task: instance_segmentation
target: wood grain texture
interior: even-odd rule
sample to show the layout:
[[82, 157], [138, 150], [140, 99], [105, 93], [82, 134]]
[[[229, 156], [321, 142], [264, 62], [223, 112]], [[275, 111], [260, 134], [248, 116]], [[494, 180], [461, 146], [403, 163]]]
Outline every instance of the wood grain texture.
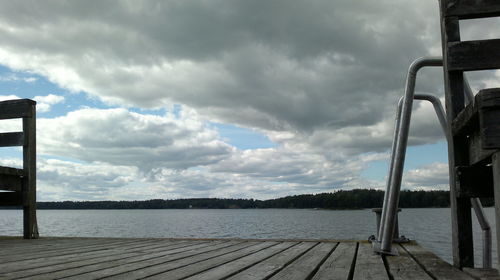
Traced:
[[320, 243], [305, 254], [300, 257], [271, 278], [269, 278], [273, 280], [284, 279], [294, 280], [301, 279], [308, 279], [313, 276], [332, 251], [337, 245], [336, 243]]
[[389, 268], [389, 272], [392, 276], [394, 280], [432, 280], [432, 278], [421, 268], [419, 264], [415, 262], [407, 252], [401, 247], [397, 245], [399, 254], [398, 256], [387, 256], [386, 258]]
[[310, 242], [303, 242], [284, 251], [241, 272], [228, 278], [234, 280], [244, 280], [265, 279], [273, 275], [288, 265], [316, 245], [318, 243]]
[[335, 280], [348, 279], [351, 269], [353, 265], [354, 259], [356, 253], [356, 249], [357, 243], [351, 242], [347, 243], [340, 243], [334, 251], [322, 265], [312, 279], [313, 280]]
[[0, 133], [0, 147], [2, 147], [23, 146], [25, 142], [24, 136], [24, 132], [8, 132], [6, 133]]
[[33, 112], [31, 109], [36, 103], [35, 101], [28, 99], [18, 99], [14, 100], [9, 100], [0, 102], [0, 119], [24, 118], [29, 118], [33, 117]]
[[387, 272], [381, 255], [375, 254], [372, 247], [370, 243], [360, 243], [358, 249], [355, 266], [353, 278], [355, 280], [375, 280], [390, 279]]
[[456, 16], [462, 19], [467, 19], [489, 17], [495, 17], [500, 16], [500, 3], [496, 0], [441, 0], [441, 4], [444, 16]]
[[472, 280], [473, 278], [464, 273], [458, 269], [452, 266], [446, 262], [442, 260], [433, 253], [413, 243], [408, 244], [402, 244], [401, 246], [420, 264], [424, 267], [427, 272], [437, 279], [450, 280]]
[[448, 43], [448, 57], [449, 55], [448, 68], [449, 71], [464, 71], [487, 70], [496, 69], [500, 68], [500, 52], [498, 51], [500, 48], [500, 39], [491, 39], [489, 40], [464, 41]]

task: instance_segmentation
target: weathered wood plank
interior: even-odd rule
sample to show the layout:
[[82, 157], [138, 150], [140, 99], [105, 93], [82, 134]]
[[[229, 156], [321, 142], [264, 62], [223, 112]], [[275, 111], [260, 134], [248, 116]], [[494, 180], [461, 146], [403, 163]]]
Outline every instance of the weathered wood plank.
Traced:
[[36, 275], [40, 273], [50, 271], [55, 271], [54, 267], [61, 266], [67, 269], [73, 266], [83, 266], [78, 264], [80, 261], [98, 261], [100, 257], [112, 257], [117, 256], [118, 258], [122, 257], [125, 253], [132, 252], [135, 254], [142, 254], [151, 253], [153, 249], [159, 248], [165, 250], [177, 246], [182, 246], [184, 242], [174, 242], [164, 243], [161, 245], [154, 241], [150, 240], [138, 243], [136, 242], [128, 242], [116, 243], [111, 247], [103, 248], [102, 250], [86, 252], [81, 252], [65, 255], [60, 255], [48, 257], [42, 257], [34, 259], [24, 260], [19, 260], [12, 263], [0, 263], [0, 271], [6, 272], [15, 272], [22, 271], [24, 276], [29, 275]]
[[[66, 263], [47, 266], [42, 266], [35, 269], [23, 270], [5, 274], [5, 279], [15, 279], [19, 277], [33, 277], [37, 279], [52, 279], [55, 277], [62, 277], [70, 275], [76, 275], [80, 272], [87, 272], [101, 268], [109, 268], [115, 265], [121, 265], [121, 268], [134, 269], [134, 264], [137, 268], [137, 263], [153, 259], [154, 261], [148, 264], [152, 264], [160, 259], [166, 257], [165, 252], [174, 248], [175, 242], [164, 248], [162, 253], [152, 253], [145, 248], [137, 250], [131, 250], [111, 251], [109, 255], [104, 255], [88, 259], [83, 259]], [[178, 259], [189, 254], [208, 251], [230, 246], [237, 242], [213, 241], [213, 244], [202, 247], [192, 247], [178, 254], [169, 254], [171, 259], [173, 255]]]
[[74, 279], [96, 279], [139, 268], [155, 264], [155, 262], [162, 262], [179, 258], [176, 254], [194, 250], [198, 250], [205, 247], [210, 248], [210, 242], [201, 243], [194, 241], [183, 245], [171, 247], [161, 252], [140, 254], [140, 255], [117, 260], [76, 267], [57, 271], [45, 274], [40, 274], [24, 279], [43, 280], [63, 278]]
[[455, 174], [457, 183], [457, 197], [493, 197], [493, 181], [492, 170], [491, 166], [486, 166], [480, 165], [478, 166], [457, 166]]
[[168, 280], [183, 279], [195, 275], [199, 273], [230, 262], [235, 260], [257, 252], [277, 245], [279, 242], [275, 242], [265, 241], [267, 242], [262, 242], [250, 247], [247, 247], [241, 250], [202, 261], [190, 264], [177, 269], [170, 270], [166, 272], [154, 275], [144, 278], [145, 279], [170, 279]]
[[23, 146], [25, 144], [24, 137], [24, 133], [22, 132], [9, 132], [5, 133], [0, 133], [0, 147], [1, 147]]
[[20, 192], [22, 188], [22, 178], [18, 176], [0, 174], [0, 190], [13, 191], [15, 191]]
[[310, 279], [316, 272], [324, 261], [326, 260], [337, 245], [337, 243], [330, 243], [326, 242], [319, 244], [305, 254], [300, 257], [271, 278], [269, 278], [275, 280], [280, 279], [295, 280]]
[[500, 48], [500, 39], [491, 39], [489, 40], [465, 41], [448, 43], [449, 53], [448, 52], [449, 58], [448, 71], [464, 71], [487, 70], [500, 68], [500, 55], [498, 51]]
[[386, 258], [389, 268], [389, 272], [392, 276], [394, 280], [432, 280], [432, 278], [422, 269], [418, 263], [414, 261], [408, 253], [401, 247], [397, 245], [399, 254], [398, 256], [387, 256]]
[[303, 254], [312, 248], [312, 247], [318, 243], [312, 242], [302, 242], [274, 256], [251, 267], [239, 273], [228, 278], [228, 280], [247, 280], [262, 279], [266, 279], [281, 270]]
[[22, 205], [22, 193], [20, 192], [0, 192], [0, 206], [17, 206]]
[[489, 17], [495, 17], [500, 16], [500, 3], [496, 0], [442, 0], [441, 3], [444, 16], [456, 16], [462, 19], [467, 19]]
[[500, 88], [493, 88], [491, 89], [486, 89], [480, 91], [476, 98], [479, 109], [479, 124], [481, 139], [481, 144], [483, 149], [500, 149]]
[[14, 100], [9, 100], [0, 102], [0, 119], [22, 118], [27, 117], [32, 117], [33, 115], [31, 109], [36, 103], [35, 101], [28, 99], [18, 99]]
[[450, 280], [469, 280], [473, 279], [463, 272], [442, 260], [431, 252], [426, 250], [414, 243], [401, 244], [401, 246], [420, 264], [425, 267], [426, 271], [432, 275], [435, 279]]
[[0, 166], [0, 174], [6, 175], [19, 176], [23, 176], [25, 175], [24, 170], [16, 168]]
[[379, 255], [374, 253], [373, 249], [370, 243], [359, 243], [354, 272], [353, 277], [354, 280], [358, 279], [361, 280], [372, 280], [389, 279], [382, 257]]
[[319, 269], [312, 279], [313, 280], [340, 280], [347, 279], [351, 271], [356, 253], [357, 242], [352, 242], [340, 243], [337, 247]]
[[169, 261], [150, 265], [140, 269], [128, 270], [106, 278], [110, 280], [113, 279], [142, 279], [142, 278], [155, 275], [193, 264], [213, 258], [236, 252], [245, 248], [255, 245], [255, 243], [238, 241], [233, 241], [225, 247], [213, 248], [210, 250], [196, 252], [196, 254], [187, 254], [190, 252], [186, 252], [178, 256], [182, 257], [174, 261]]
[[223, 279], [239, 272], [240, 271], [252, 266], [279, 253], [280, 253], [298, 243], [294, 242], [284, 242], [279, 244], [254, 253], [235, 260], [220, 266], [211, 269], [187, 278], [191, 280], [210, 280]]
[[42, 258], [46, 258], [56, 256], [65, 256], [73, 254], [80, 254], [99, 251], [108, 250], [112, 248], [117, 248], [114, 246], [119, 246], [124, 243], [122, 242], [113, 242], [107, 243], [105, 242], [93, 244], [81, 244], [81, 246], [77, 246], [68, 248], [63, 247], [53, 248], [44, 251], [36, 250], [30, 252], [26, 252], [15, 254], [15, 251], [11, 254], [0, 257], [0, 262], [4, 263], [13, 262], [17, 262], [23, 260], [29, 260]]

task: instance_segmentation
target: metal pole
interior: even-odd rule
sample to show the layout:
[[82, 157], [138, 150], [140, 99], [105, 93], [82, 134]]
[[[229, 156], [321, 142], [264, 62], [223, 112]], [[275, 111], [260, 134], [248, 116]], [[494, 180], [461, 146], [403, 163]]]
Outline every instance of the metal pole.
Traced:
[[483, 268], [492, 268], [492, 253], [491, 249], [492, 245], [491, 229], [489, 224], [486, 218], [479, 198], [471, 198], [471, 203], [475, 212], [476, 216], [481, 227], [483, 231]]
[[[394, 165], [395, 157], [391, 156], [390, 166], [389, 166], [387, 187], [385, 193], [384, 191], [384, 196], [382, 212], [380, 217], [380, 221], [377, 225], [377, 242], [381, 242], [382, 233], [382, 229], [386, 219], [388, 203], [387, 203], [389, 195], [388, 186], [392, 185], [392, 176]], [[391, 155], [395, 155], [396, 151], [396, 141], [399, 137], [399, 127], [401, 119], [402, 106], [404, 97], [401, 97], [398, 102], [397, 110], [396, 114], [393, 141], [391, 151]]]
[[413, 102], [416, 78], [418, 70], [427, 66], [443, 66], [442, 58], [438, 57], [431, 57], [429, 58], [420, 58], [414, 61], [409, 68], [406, 83], [400, 122], [398, 129], [397, 137], [395, 147], [393, 172], [388, 180], [387, 191], [388, 191], [387, 204], [383, 206], [382, 218], [384, 218], [384, 224], [382, 224], [380, 230], [382, 233], [380, 251], [387, 253], [391, 253], [394, 229], [395, 225], [395, 220], [397, 213], [402, 176], [404, 165], [405, 155], [408, 138], [411, 115], [411, 111]]

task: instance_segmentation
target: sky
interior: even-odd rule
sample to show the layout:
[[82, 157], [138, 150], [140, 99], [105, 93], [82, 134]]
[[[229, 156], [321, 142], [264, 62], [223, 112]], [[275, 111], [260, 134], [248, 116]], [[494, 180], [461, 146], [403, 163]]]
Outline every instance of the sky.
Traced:
[[[39, 201], [84, 200], [131, 200], [203, 197], [268, 199], [290, 195], [362, 188], [385, 188], [397, 100], [403, 94], [407, 68], [414, 59], [423, 56], [441, 56], [438, 0], [359, 0], [274, 0], [50, 1], [23, 1], [0, 2], [0, 99], [30, 98], [37, 101], [37, 197]], [[404, 189], [448, 189], [446, 142], [431, 105], [415, 101], [403, 185]], [[471, 20], [461, 24], [463, 40], [499, 37], [498, 20]], [[434, 94], [443, 100], [443, 69], [423, 69], [419, 74], [416, 89], [418, 93]], [[500, 74], [494, 71], [467, 73], [473, 90], [499, 85]], [[0, 165], [17, 167], [21, 165], [21, 149], [1, 148]], [[19, 131], [20, 121], [0, 121], [0, 132]]]

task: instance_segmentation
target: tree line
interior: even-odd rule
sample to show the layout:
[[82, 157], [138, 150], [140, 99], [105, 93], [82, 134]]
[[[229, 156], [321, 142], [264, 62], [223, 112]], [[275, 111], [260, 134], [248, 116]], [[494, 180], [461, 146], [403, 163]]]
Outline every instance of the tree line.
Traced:
[[[177, 199], [156, 199], [140, 201], [71, 201], [49, 202], [37, 202], [38, 209], [191, 209], [241, 209], [264, 208], [307, 208], [334, 209], [352, 209], [375, 208], [382, 206], [384, 192], [379, 190], [367, 189], [355, 189], [353, 190], [341, 190], [331, 193], [308, 194], [288, 196], [280, 198], [267, 200], [245, 199], [205, 198]], [[416, 208], [449, 207], [449, 191], [413, 191], [405, 190], [401, 192], [399, 203], [399, 207], [404, 208]], [[493, 206], [493, 199], [482, 200], [484, 206]]]

